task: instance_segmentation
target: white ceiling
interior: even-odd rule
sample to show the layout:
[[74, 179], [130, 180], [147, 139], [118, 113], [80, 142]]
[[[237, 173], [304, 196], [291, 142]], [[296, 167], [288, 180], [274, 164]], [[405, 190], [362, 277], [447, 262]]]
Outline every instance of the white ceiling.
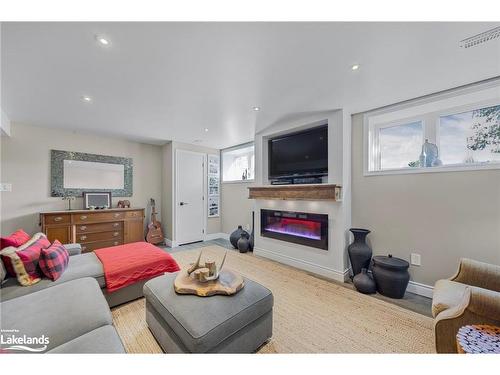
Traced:
[[[2, 23], [2, 108], [13, 122], [113, 135], [159, 144], [169, 140], [191, 143], [202, 139], [201, 145], [222, 148], [251, 140], [256, 130], [260, 130], [283, 118], [302, 113], [343, 108], [354, 113], [472, 82], [500, 75], [500, 39], [469, 49], [459, 48], [459, 40], [500, 25], [500, 23]], [[104, 48], [96, 43], [95, 35], [104, 35], [112, 44]], [[93, 103], [83, 103], [81, 95], [91, 95]], [[353, 63], [360, 63], [359, 71], [350, 70]], [[254, 106], [262, 107], [259, 112], [252, 111]]]

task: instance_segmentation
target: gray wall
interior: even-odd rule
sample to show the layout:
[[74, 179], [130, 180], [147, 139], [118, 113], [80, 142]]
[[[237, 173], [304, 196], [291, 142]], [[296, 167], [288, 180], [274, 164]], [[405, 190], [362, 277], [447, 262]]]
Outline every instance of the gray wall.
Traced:
[[456, 270], [459, 258], [465, 257], [500, 265], [500, 170], [467, 171], [375, 176], [363, 177], [363, 115], [359, 114], [352, 117], [352, 226], [367, 228], [372, 231], [369, 237], [375, 255], [391, 253], [409, 261], [410, 253], [415, 252], [421, 254], [421, 266], [411, 266], [410, 273], [414, 281], [432, 286], [439, 279], [451, 276]]
[[[54, 149], [126, 157], [132, 158], [134, 166], [133, 177], [133, 196], [128, 198], [113, 198], [114, 206], [119, 199], [129, 199], [133, 207], [147, 207], [150, 198], [155, 198], [158, 212], [161, 208], [161, 147], [112, 138], [88, 135], [67, 131], [16, 124], [12, 124], [11, 137], [1, 137], [1, 169], [0, 174], [1, 182], [12, 183], [12, 192], [1, 192], [1, 234], [5, 235], [19, 228], [23, 228], [29, 233], [39, 231], [39, 211], [67, 209], [68, 203], [60, 198], [50, 196], [50, 150]], [[82, 198], [72, 202], [73, 208], [82, 208]], [[149, 210], [146, 210], [146, 224], [149, 219]]]
[[254, 207], [254, 201], [249, 199], [248, 198], [248, 187], [253, 186], [255, 183], [245, 182], [237, 183], [221, 183], [221, 201], [222, 233], [231, 234], [236, 229], [238, 225], [251, 229], [252, 223], [252, 218], [251, 214]]

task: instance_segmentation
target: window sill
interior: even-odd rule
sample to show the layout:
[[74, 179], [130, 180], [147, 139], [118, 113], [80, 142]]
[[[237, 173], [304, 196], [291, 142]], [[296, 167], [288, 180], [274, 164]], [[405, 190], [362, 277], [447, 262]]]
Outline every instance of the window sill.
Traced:
[[248, 178], [247, 180], [243, 180], [227, 181], [223, 181], [220, 183], [225, 184], [241, 184], [252, 183], [256, 181], [253, 179], [249, 180]]
[[392, 169], [376, 171], [369, 171], [365, 170], [363, 174], [365, 176], [395, 175], [406, 174], [434, 173], [447, 172], [477, 171], [480, 170], [493, 170], [500, 169], [500, 163], [496, 162], [497, 163], [491, 163], [468, 165], [453, 165], [436, 167], [420, 168], [411, 168], [411, 167], [399, 169]]

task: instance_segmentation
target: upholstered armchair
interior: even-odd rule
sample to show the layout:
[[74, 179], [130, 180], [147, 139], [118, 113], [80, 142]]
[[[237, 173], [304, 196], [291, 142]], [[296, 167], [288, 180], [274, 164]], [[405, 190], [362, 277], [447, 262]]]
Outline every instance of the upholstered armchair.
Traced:
[[489, 264], [468, 259], [461, 259], [457, 273], [452, 278], [445, 280], [439, 280], [435, 285], [432, 306], [432, 313], [435, 319], [434, 326], [436, 352], [441, 353], [457, 353], [456, 334], [462, 326], [473, 324], [490, 324], [500, 326], [500, 266]]

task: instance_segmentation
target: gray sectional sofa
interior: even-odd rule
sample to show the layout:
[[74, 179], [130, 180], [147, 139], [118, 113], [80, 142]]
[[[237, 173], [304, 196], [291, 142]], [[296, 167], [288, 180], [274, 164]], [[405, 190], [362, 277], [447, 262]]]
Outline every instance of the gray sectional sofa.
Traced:
[[65, 245], [70, 254], [70, 261], [63, 275], [56, 282], [46, 279], [30, 287], [20, 286], [14, 278], [7, 279], [2, 283], [0, 291], [0, 327], [4, 330], [16, 330], [15, 336], [37, 337], [44, 335], [50, 340], [43, 352], [54, 353], [125, 353], [124, 347], [113, 324], [109, 307], [142, 296], [142, 283], [120, 290], [118, 295], [108, 295], [104, 289], [105, 283], [102, 265], [96, 256], [92, 253], [81, 254], [80, 244]]

